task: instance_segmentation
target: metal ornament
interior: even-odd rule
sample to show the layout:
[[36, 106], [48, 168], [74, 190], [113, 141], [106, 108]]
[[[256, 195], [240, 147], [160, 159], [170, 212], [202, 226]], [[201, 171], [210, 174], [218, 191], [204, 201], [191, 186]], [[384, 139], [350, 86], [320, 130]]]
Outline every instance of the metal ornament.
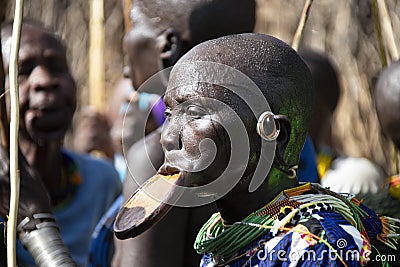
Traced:
[[259, 118], [257, 124], [257, 132], [260, 136], [263, 139], [270, 142], [276, 140], [279, 134], [280, 130], [280, 124], [275, 122], [275, 116], [272, 112], [268, 111], [262, 113]]

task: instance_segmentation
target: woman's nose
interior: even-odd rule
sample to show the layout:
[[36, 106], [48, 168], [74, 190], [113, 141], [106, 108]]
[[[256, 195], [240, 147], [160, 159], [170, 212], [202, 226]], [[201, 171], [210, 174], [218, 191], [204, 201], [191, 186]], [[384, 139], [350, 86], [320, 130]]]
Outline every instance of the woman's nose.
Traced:
[[160, 141], [164, 150], [166, 151], [179, 150], [183, 147], [182, 146], [180, 138], [180, 126], [178, 120], [174, 120], [168, 119], [164, 124], [161, 136], [161, 140]]

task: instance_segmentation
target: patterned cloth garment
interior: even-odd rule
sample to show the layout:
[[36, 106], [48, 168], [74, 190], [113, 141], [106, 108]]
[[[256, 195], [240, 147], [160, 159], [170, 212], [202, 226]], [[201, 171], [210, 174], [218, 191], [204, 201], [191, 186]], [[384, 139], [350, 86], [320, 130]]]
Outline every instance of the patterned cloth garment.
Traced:
[[[397, 248], [398, 230], [399, 220], [386, 217], [379, 217], [371, 210], [362, 204], [351, 195], [340, 195], [323, 188], [316, 184], [307, 183], [293, 189], [286, 190], [266, 206], [250, 215], [245, 219], [230, 226], [224, 226], [218, 213], [213, 215], [200, 231], [195, 244], [195, 248], [198, 253], [204, 253], [200, 266], [205, 267], [223, 266], [236, 267], [289, 266], [364, 266], [372, 259], [381, 259], [380, 265], [384, 266], [396, 258], [383, 257], [394, 252]], [[253, 233], [249, 242], [243, 242], [249, 232]], [[243, 245], [237, 250], [234, 243], [239, 243]], [[270, 218], [260, 222], [260, 217]], [[260, 223], [252, 223], [256, 220]]]

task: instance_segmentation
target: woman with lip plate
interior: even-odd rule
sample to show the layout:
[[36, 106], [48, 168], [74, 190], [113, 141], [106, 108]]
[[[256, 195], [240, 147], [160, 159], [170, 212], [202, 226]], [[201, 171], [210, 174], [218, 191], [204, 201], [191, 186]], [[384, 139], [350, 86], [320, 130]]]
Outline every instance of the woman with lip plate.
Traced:
[[172, 70], [165, 98], [167, 120], [160, 137], [166, 160], [157, 175], [132, 195], [119, 212], [114, 227], [117, 236], [136, 236], [150, 227], [166, 214], [171, 205], [197, 205], [208, 201], [216, 203], [218, 210], [203, 226], [199, 232], [194, 247], [199, 254], [204, 254], [199, 266], [347, 266], [384, 265], [384, 261], [374, 261], [376, 255], [388, 254], [398, 249], [397, 245], [399, 220], [386, 217], [380, 217], [351, 196], [334, 193], [316, 184], [297, 182], [296, 171], [300, 152], [304, 143], [313, 105], [313, 91], [310, 71], [295, 51], [283, 42], [273, 37], [260, 34], [238, 34], [224, 37], [205, 42], [193, 48], [177, 62]]
[[[150, 123], [157, 113], [163, 117], [164, 111], [148, 102], [149, 94], [157, 93], [161, 96], [165, 90], [165, 78], [155, 85], [152, 76], [164, 69], [174, 65], [188, 50], [202, 41], [235, 33], [248, 32], [253, 31], [256, 17], [256, 0], [198, 0], [194, 1], [180, 0], [136, 0], [132, 2], [131, 16], [132, 28], [125, 35], [123, 45], [127, 65], [124, 69], [125, 76], [129, 77], [136, 94], [123, 114], [123, 136], [122, 143], [128, 167], [127, 175], [124, 181], [123, 190], [124, 200], [128, 199], [131, 194], [143, 183], [155, 174], [164, 161], [162, 149], [160, 143], [160, 130], [155, 129], [161, 124]], [[137, 238], [114, 242], [116, 246], [113, 266], [139, 266], [144, 267], [167, 266], [182, 267], [197, 266], [200, 258], [191, 248], [202, 222], [216, 209], [212, 206], [204, 206], [192, 209], [182, 208], [175, 208], [156, 226], [149, 231]], [[143, 106], [152, 108], [151, 114], [146, 118], [146, 109], [142, 110]], [[145, 86], [150, 77], [153, 86]], [[140, 133], [143, 138], [134, 143]], [[147, 127], [156, 124], [156, 128]], [[158, 104], [163, 103], [161, 98]]]

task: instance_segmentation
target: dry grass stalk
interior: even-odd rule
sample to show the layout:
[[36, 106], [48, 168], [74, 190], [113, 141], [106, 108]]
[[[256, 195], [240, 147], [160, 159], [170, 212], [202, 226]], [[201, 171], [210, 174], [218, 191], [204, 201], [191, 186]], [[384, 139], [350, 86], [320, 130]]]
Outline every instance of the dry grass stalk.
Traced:
[[380, 57], [382, 64], [382, 68], [386, 67], [387, 66], [387, 62], [383, 40], [382, 31], [379, 19], [379, 16], [377, 0], [372, 0], [372, 10], [374, 19], [375, 29], [377, 33], [378, 42], [379, 46], [379, 51]]
[[308, 17], [313, 0], [306, 0], [300, 19], [299, 23], [294, 36], [292, 43], [292, 48], [297, 51], [302, 38], [303, 33]]
[[395, 61], [399, 59], [399, 53], [395, 42], [393, 30], [390, 17], [387, 8], [385, 1], [386, 0], [377, 0], [378, 9], [379, 13], [384, 40], [387, 42], [388, 49], [391, 56], [391, 60]]

